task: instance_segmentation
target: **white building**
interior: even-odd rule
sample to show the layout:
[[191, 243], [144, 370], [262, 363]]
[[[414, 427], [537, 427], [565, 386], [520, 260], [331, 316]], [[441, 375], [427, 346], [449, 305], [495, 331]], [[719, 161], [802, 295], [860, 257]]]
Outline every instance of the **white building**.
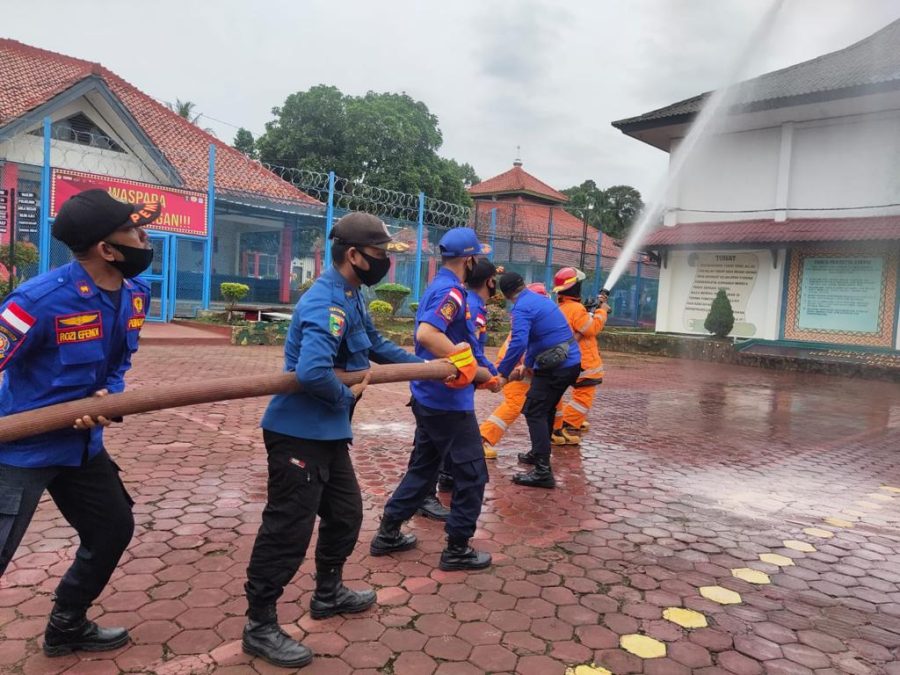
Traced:
[[[660, 332], [707, 334], [702, 325], [717, 289], [726, 288], [735, 312], [734, 336], [802, 343], [828, 344], [898, 350], [898, 258], [900, 254], [900, 20], [852, 46], [739, 84], [723, 125], [692, 156], [668, 195], [664, 227], [650, 235], [645, 247], [659, 252], [662, 260], [656, 326]], [[612, 123], [624, 133], [668, 152], [673, 151], [688, 131], [708, 94], [704, 94], [636, 117]]]

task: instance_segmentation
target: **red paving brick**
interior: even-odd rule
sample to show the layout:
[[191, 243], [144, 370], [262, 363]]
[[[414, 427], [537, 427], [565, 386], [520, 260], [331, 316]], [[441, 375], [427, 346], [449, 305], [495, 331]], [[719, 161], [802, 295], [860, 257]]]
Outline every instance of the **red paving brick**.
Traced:
[[[474, 575], [436, 570], [444, 534], [439, 524], [414, 518], [407, 527], [421, 539], [417, 550], [378, 559], [366, 555], [384, 503], [404, 472], [414, 430], [403, 384], [372, 387], [356, 412], [353, 457], [364, 495], [365, 515], [361, 540], [345, 571], [351, 587], [375, 587], [380, 603], [362, 616], [314, 621], [307, 615], [313, 565], [306, 563], [278, 605], [281, 622], [318, 655], [303, 675], [390, 672], [399, 675], [502, 673], [562, 674], [566, 666], [594, 662], [618, 673], [700, 674], [900, 673], [900, 495], [880, 489], [882, 483], [900, 487], [900, 402], [895, 385], [607, 353], [608, 372], [582, 446], [555, 451], [554, 467], [561, 489], [536, 492], [513, 486], [508, 478], [519, 469], [513, 454], [527, 443], [526, 425], [519, 422], [500, 445], [475, 543], [495, 556], [495, 567]], [[54, 588], [74, 552], [74, 533], [46, 498], [0, 586], [0, 671], [14, 673], [281, 673], [240, 651], [244, 575], [265, 495], [265, 455], [257, 425], [266, 399], [251, 399], [138, 415], [109, 432], [108, 445], [136, 502], [136, 535], [93, 615], [131, 628], [134, 645], [107, 655], [81, 655], [52, 660], [40, 654], [41, 635]], [[135, 358], [132, 386], [279, 370], [280, 348], [146, 344]], [[644, 661], [620, 648], [620, 636], [637, 632], [665, 641], [667, 656]], [[663, 609], [682, 606], [705, 613], [710, 627], [688, 631], [662, 619]], [[810, 538], [802, 531], [849, 510], [861, 513], [852, 528], [836, 528], [833, 539]], [[724, 607], [700, 597], [698, 586], [719, 585], [741, 592], [743, 604]], [[756, 586], [730, 576], [736, 567], [750, 567], [770, 574], [772, 585]], [[758, 560], [760, 552], [788, 555], [796, 565], [782, 568]], [[819, 550], [806, 554], [783, 547], [786, 539], [809, 541]], [[485, 416], [499, 399], [486, 392], [477, 395], [478, 414]]]

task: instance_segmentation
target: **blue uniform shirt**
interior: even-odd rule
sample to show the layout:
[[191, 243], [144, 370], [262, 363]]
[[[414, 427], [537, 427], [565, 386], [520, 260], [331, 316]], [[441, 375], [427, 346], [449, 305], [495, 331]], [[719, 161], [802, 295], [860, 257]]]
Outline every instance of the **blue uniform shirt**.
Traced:
[[[140, 279], [124, 280], [118, 310], [108, 295], [98, 289], [79, 262], [75, 261], [24, 282], [0, 306], [0, 369], [6, 373], [0, 391], [0, 417], [90, 396], [104, 387], [114, 394], [124, 390], [124, 375], [131, 365], [131, 355], [138, 349], [138, 334], [144, 322], [150, 288]], [[103, 428], [97, 427], [89, 431], [71, 428], [42, 434], [0, 445], [0, 463], [22, 467], [79, 466], [103, 450]]]
[[467, 320], [471, 334], [470, 342], [472, 346], [474, 355], [479, 365], [488, 369], [492, 375], [497, 375], [497, 370], [493, 363], [483, 354], [487, 343], [487, 309], [484, 301], [476, 291], [469, 289], [467, 293]]
[[[511, 311], [511, 337], [505, 357], [498, 366], [498, 371], [507, 378], [525, 353], [525, 366], [529, 368], [533, 367], [535, 357], [543, 351], [572, 339], [573, 334], [564, 315], [553, 300], [525, 289], [518, 295]], [[577, 365], [581, 363], [581, 353], [576, 341], [569, 344], [569, 352], [566, 361], [558, 367], [562, 368]]]
[[266, 409], [261, 425], [264, 429], [304, 439], [323, 440], [351, 439], [350, 412], [355, 401], [353, 394], [335, 375], [334, 368], [356, 371], [368, 369], [370, 360], [376, 363], [420, 363], [420, 359], [387, 340], [375, 329], [360, 293], [346, 281], [336, 268], [332, 267], [321, 275], [303, 296], [295, 308], [285, 344], [284, 372], [294, 372], [303, 388], [302, 392], [274, 396]]
[[[466, 318], [467, 305], [465, 289], [458, 277], [450, 270], [442, 267], [426, 290], [421, 299], [416, 316], [416, 333], [420, 323], [428, 323], [443, 332], [452, 343], [471, 342], [474, 338]], [[447, 411], [474, 411], [474, 386], [460, 389], [451, 388], [439, 381], [413, 381], [410, 386], [413, 397], [421, 404], [432, 409]], [[438, 358], [415, 340], [415, 353], [426, 361]]]

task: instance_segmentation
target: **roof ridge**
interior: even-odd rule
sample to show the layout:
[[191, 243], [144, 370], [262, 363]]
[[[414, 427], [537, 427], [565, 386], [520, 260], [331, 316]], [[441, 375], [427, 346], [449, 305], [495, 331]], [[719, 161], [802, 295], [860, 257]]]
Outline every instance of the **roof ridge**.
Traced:
[[0, 38], [0, 48], [7, 46], [12, 49], [22, 52], [26, 52], [35, 55], [40, 55], [64, 61], [72, 65], [89, 66], [92, 72], [96, 68], [103, 68], [100, 63], [74, 57], [58, 52], [31, 45], [12, 38]]

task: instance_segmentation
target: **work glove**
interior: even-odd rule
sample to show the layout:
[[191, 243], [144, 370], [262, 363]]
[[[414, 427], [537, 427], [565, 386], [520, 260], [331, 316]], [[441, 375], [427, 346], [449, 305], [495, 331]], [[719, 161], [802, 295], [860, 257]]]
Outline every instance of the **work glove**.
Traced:
[[471, 385], [475, 378], [477, 372], [478, 366], [473, 353], [471, 347], [468, 343], [459, 343], [448, 356], [447, 360], [457, 368], [458, 374], [456, 378], [446, 383], [448, 387], [461, 389]]
[[498, 392], [502, 389], [502, 385], [501, 381], [500, 376], [496, 375], [486, 381], [476, 385], [476, 389], [483, 389], [488, 390], [494, 393]]

